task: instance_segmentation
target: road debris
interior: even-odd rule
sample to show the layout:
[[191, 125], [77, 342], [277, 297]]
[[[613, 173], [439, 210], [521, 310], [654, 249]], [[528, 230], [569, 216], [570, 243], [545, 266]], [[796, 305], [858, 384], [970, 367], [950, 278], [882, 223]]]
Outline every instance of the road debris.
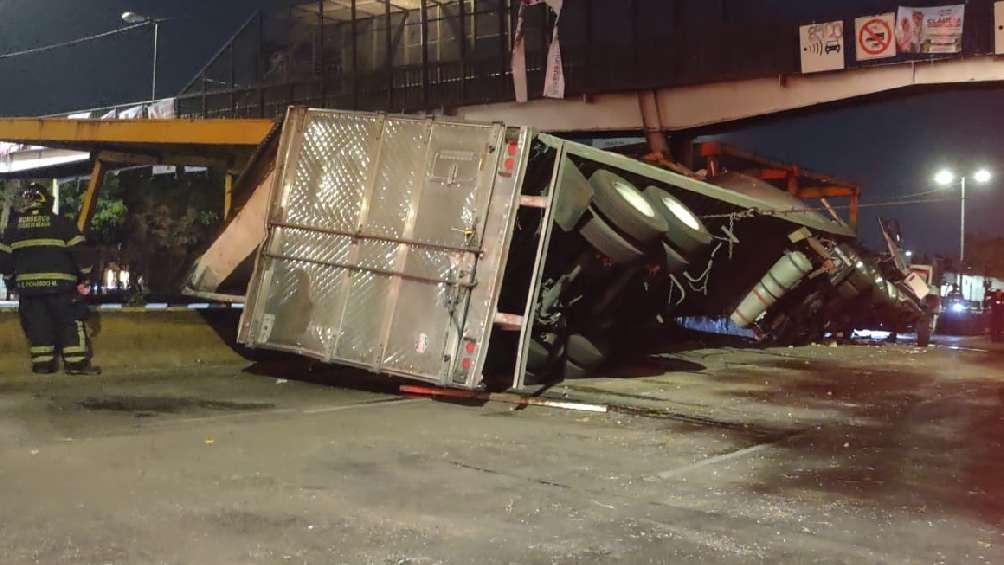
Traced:
[[596, 404], [566, 401], [549, 400], [544, 398], [525, 396], [512, 393], [489, 393], [414, 385], [401, 385], [398, 390], [403, 394], [444, 398], [451, 398], [461, 400], [510, 403], [519, 406], [539, 406], [566, 410], [605, 413], [609, 411], [609, 407], [604, 404]]

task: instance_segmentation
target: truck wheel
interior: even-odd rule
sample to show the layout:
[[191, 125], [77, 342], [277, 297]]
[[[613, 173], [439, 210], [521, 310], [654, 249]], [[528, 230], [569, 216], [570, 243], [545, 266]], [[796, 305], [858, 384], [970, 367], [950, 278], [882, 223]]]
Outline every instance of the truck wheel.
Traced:
[[590, 183], [594, 190], [592, 205], [612, 224], [640, 243], [648, 243], [659, 239], [667, 230], [666, 222], [655, 206], [636, 187], [617, 175], [607, 170], [598, 170], [590, 177]]
[[667, 225], [666, 239], [685, 257], [693, 257], [712, 242], [713, 237], [698, 217], [685, 205], [666, 191], [654, 186], [648, 186], [644, 192], [645, 196], [662, 215]]
[[563, 377], [566, 379], [580, 379], [585, 378], [588, 374], [587, 370], [570, 360], [566, 360], [564, 366]]
[[919, 347], [926, 347], [929, 345], [932, 331], [932, 318], [930, 314], [926, 314], [919, 318], [916, 323], [917, 345]]
[[837, 292], [840, 298], [844, 300], [851, 300], [857, 296], [860, 292], [851, 282], [846, 280], [837, 287]]
[[547, 347], [536, 340], [531, 338], [528, 344], [526, 352], [527, 362], [526, 367], [527, 371], [531, 371], [535, 372], [545, 367], [550, 359], [551, 354]]
[[599, 252], [616, 263], [624, 263], [644, 258], [644, 253], [617, 233], [607, 222], [598, 216], [594, 214], [580, 230], [581, 235]]
[[607, 348], [598, 340], [593, 340], [581, 334], [572, 334], [566, 343], [566, 354], [568, 359], [584, 369], [592, 369], [601, 365], [605, 360], [607, 356]]
[[668, 274], [675, 274], [683, 271], [689, 266], [689, 262], [666, 242], [662, 243], [665, 260], [662, 266], [665, 268]]

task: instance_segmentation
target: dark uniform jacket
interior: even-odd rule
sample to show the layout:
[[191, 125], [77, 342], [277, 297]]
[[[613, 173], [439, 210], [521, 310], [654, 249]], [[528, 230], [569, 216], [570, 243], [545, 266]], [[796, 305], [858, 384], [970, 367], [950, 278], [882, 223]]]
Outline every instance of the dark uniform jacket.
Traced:
[[7, 280], [8, 288], [13, 288], [21, 295], [26, 296], [70, 291], [80, 283], [89, 279], [92, 269], [93, 259], [84, 237], [70, 220], [40, 209], [32, 209], [13, 217], [0, 242], [0, 272]]

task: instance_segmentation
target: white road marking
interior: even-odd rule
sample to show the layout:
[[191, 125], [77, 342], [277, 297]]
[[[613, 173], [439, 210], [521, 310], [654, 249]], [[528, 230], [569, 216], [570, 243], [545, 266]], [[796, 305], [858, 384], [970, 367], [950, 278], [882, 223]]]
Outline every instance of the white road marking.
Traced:
[[374, 406], [395, 405], [402, 405], [426, 401], [428, 400], [424, 398], [400, 399], [393, 398], [383, 401], [373, 401], [353, 404], [322, 407], [302, 410], [302, 414], [315, 414], [336, 412]]
[[713, 465], [744, 457], [771, 447], [783, 440], [759, 444], [746, 448], [716, 456], [707, 458], [697, 462], [677, 468], [658, 473], [653, 477], [665, 480], [671, 478], [702, 468]]

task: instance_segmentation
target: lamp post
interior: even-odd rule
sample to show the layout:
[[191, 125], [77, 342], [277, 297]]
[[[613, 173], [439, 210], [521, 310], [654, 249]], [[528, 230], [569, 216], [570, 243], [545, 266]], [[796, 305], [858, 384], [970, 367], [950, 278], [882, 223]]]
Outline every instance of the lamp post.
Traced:
[[159, 25], [165, 20], [161, 19], [156, 19], [136, 13], [137, 12], [126, 11], [121, 15], [121, 19], [128, 24], [145, 24], [153, 26], [154, 36], [152, 70], [151, 102], [157, 99], [157, 75], [159, 42]]
[[[966, 188], [967, 176], [963, 175], [959, 180], [961, 195], [960, 218], [960, 258], [958, 280], [960, 291], [962, 282], [962, 274], [965, 256], [965, 226], [966, 204]], [[936, 173], [934, 179], [937, 184], [943, 187], [948, 188], [954, 184], [956, 179], [955, 175], [951, 170], [943, 169]], [[985, 168], [980, 168], [972, 174], [972, 178], [977, 184], [986, 185], [992, 180], [993, 176], [991, 172]]]

